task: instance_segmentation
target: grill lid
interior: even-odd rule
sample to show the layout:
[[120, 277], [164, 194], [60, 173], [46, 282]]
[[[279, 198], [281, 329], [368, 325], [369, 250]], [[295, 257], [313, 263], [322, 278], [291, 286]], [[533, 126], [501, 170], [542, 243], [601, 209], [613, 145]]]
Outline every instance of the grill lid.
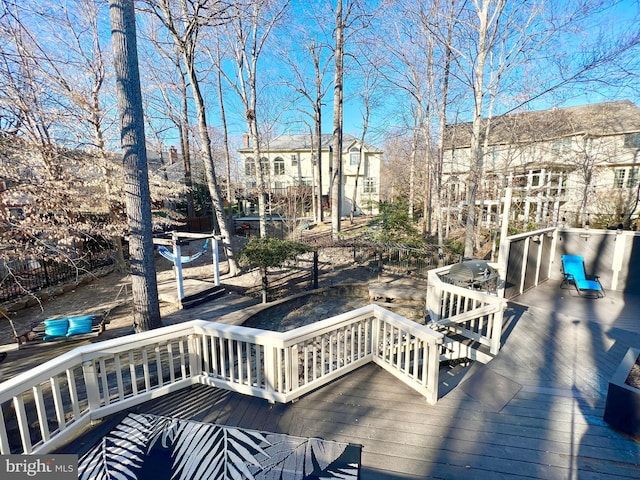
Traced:
[[485, 260], [474, 259], [472, 260], [468, 260], [451, 266], [447, 276], [456, 281], [464, 281], [469, 282], [482, 280], [494, 275], [496, 270], [490, 266]]

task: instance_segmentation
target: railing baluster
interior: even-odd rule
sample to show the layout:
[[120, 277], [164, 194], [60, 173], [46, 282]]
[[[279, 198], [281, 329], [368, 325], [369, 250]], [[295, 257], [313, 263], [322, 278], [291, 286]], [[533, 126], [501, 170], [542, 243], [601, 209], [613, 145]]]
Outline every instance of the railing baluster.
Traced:
[[13, 398], [15, 412], [24, 453], [32, 453], [32, 445], [30, 435], [29, 424], [22, 395], [18, 395]]
[[230, 339], [226, 341], [226, 353], [228, 358], [229, 368], [229, 380], [233, 382], [236, 378], [235, 359], [235, 355], [233, 345], [234, 341]]
[[175, 374], [174, 367], [175, 369], [174, 361], [174, 357], [173, 342], [169, 341], [167, 345], [168, 358], [169, 368], [169, 380], [170, 384], [176, 383], [175, 382]]
[[7, 455], [11, 453], [9, 443], [8, 436], [6, 428], [6, 424], [2, 408], [0, 408], [0, 455]]
[[73, 414], [74, 419], [79, 419], [80, 415], [78, 392], [74, 374], [73, 375], [73, 370], [69, 368], [66, 371], [67, 383]]
[[48, 441], [50, 437], [50, 433], [48, 424], [46, 408], [45, 404], [41, 385], [37, 385], [33, 387], [34, 401], [38, 418], [38, 421], [40, 429], [41, 437], [43, 441]]
[[243, 359], [242, 350], [243, 342], [237, 341], [236, 343], [237, 355], [236, 353], [238, 368], [238, 380], [237, 378], [238, 383], [243, 384], [244, 382]]
[[132, 387], [132, 392], [133, 396], [138, 396], [138, 380], [137, 376], [135, 363], [134, 359], [134, 355], [132, 351], [129, 351], [128, 354], [129, 369], [130, 375], [130, 379]]
[[312, 380], [315, 381], [318, 377], [318, 355], [317, 340], [314, 338], [312, 346], [313, 355], [312, 366]]
[[330, 334], [328, 337], [329, 341], [329, 370], [330, 374], [335, 368], [335, 363], [337, 363], [336, 358], [336, 351], [337, 339], [337, 335]]
[[151, 390], [151, 383], [149, 366], [147, 349], [143, 347], [142, 352], [142, 361], [144, 381], [145, 387], [145, 391], [148, 392]]
[[106, 406], [110, 404], [110, 395], [106, 365], [104, 357], [99, 358], [99, 372], [103, 393], [103, 400]]
[[279, 348], [276, 348], [276, 366], [277, 378], [276, 391], [283, 393], [284, 390], [283, 379], [283, 350]]
[[245, 347], [246, 352], [245, 365], [247, 376], [247, 385], [251, 386], [253, 385], [252, 381], [252, 370], [253, 366], [251, 361], [253, 357], [252, 352], [254, 350], [255, 346], [251, 344], [247, 343]]
[[117, 383], [118, 397], [121, 402], [125, 398], [124, 385], [122, 375], [122, 370], [120, 357], [117, 353], [114, 357], [114, 364], [115, 372]]
[[184, 339], [180, 338], [179, 343], [179, 355], [181, 374], [181, 378], [186, 380], [187, 376], [187, 367], [185, 357]]
[[[255, 354], [256, 376], [256, 386], [259, 388], [266, 388], [263, 376], [261, 365], [263, 365], [262, 347], [259, 345], [255, 345]], [[266, 361], [264, 364], [266, 365]]]
[[54, 407], [58, 424], [60, 430], [64, 430], [66, 426], [66, 422], [64, 408], [64, 404], [63, 404], [59, 379], [54, 375], [50, 380], [51, 389], [54, 402]]
[[155, 356], [156, 362], [156, 366], [157, 386], [162, 387], [164, 383], [163, 376], [163, 369], [161, 359], [161, 352], [160, 345], [156, 345], [154, 349]]
[[214, 343], [213, 338], [209, 336], [203, 336], [201, 341], [202, 347], [202, 362], [203, 370], [209, 373], [216, 370], [213, 365], [215, 362], [213, 343]]

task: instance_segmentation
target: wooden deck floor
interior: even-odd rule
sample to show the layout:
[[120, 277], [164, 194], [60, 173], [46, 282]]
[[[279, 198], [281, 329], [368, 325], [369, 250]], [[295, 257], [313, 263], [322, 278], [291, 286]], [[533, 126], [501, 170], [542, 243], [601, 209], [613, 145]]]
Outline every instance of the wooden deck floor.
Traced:
[[[448, 479], [610, 479], [640, 478], [640, 445], [609, 428], [602, 420], [608, 380], [629, 346], [640, 346], [640, 299], [611, 292], [603, 299], [594, 300], [576, 297], [556, 283], [548, 282], [510, 302], [502, 350], [496, 359], [485, 366], [475, 365], [463, 375], [450, 378], [455, 383], [462, 377], [462, 383], [441, 396], [436, 406], [427, 405], [424, 399], [377, 366], [368, 365], [288, 405], [270, 405], [265, 401], [202, 386], [179, 392], [141, 405], [137, 411], [219, 423], [227, 425], [362, 444], [362, 479], [392, 479], [425, 478]], [[80, 453], [102, 430], [94, 429], [90, 434], [77, 440], [62, 451]], [[105, 431], [120, 419], [112, 418], [100, 427]]]

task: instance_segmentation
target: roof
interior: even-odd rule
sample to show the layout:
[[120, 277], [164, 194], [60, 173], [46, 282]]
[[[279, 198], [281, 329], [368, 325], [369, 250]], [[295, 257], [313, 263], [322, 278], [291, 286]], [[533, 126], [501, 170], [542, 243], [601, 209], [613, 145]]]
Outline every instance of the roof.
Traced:
[[[309, 134], [282, 134], [269, 141], [264, 143], [261, 150], [265, 152], [284, 151], [309, 151], [311, 148], [311, 139]], [[331, 150], [333, 143], [333, 134], [321, 134], [321, 144], [323, 150]], [[360, 140], [354, 136], [346, 133], [343, 136], [343, 147], [346, 151], [354, 143]], [[382, 153], [379, 149], [366, 143], [364, 145], [368, 151], [376, 153]], [[239, 149], [238, 151], [242, 153], [253, 153], [253, 147]]]
[[[640, 108], [628, 100], [624, 100], [572, 107], [510, 114], [494, 117], [490, 121], [489, 145], [508, 145], [546, 141], [579, 135], [597, 137], [628, 133], [640, 132]], [[445, 134], [445, 148], [464, 148], [470, 146], [472, 122], [448, 125]], [[481, 132], [483, 142], [487, 120], [483, 118]]]

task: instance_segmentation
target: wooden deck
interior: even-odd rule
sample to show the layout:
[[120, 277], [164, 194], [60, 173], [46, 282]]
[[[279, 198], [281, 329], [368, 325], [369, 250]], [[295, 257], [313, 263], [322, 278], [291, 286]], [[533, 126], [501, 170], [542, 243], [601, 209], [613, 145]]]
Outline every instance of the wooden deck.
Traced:
[[[136, 411], [309, 437], [314, 436], [337, 441], [362, 444], [362, 479], [436, 478], [441, 479], [610, 479], [640, 478], [640, 445], [609, 428], [602, 420], [608, 381], [629, 346], [640, 346], [640, 299], [609, 291], [604, 299], [585, 299], [568, 290], [561, 290], [558, 283], [547, 282], [509, 303], [501, 353], [486, 366], [475, 365], [456, 376], [445, 372], [438, 404], [430, 407], [422, 397], [376, 366], [368, 365], [291, 404], [271, 405], [265, 401], [225, 391], [199, 386], [148, 402], [138, 407]], [[118, 421], [120, 417], [111, 418], [61, 451], [82, 453], [92, 441]]]

